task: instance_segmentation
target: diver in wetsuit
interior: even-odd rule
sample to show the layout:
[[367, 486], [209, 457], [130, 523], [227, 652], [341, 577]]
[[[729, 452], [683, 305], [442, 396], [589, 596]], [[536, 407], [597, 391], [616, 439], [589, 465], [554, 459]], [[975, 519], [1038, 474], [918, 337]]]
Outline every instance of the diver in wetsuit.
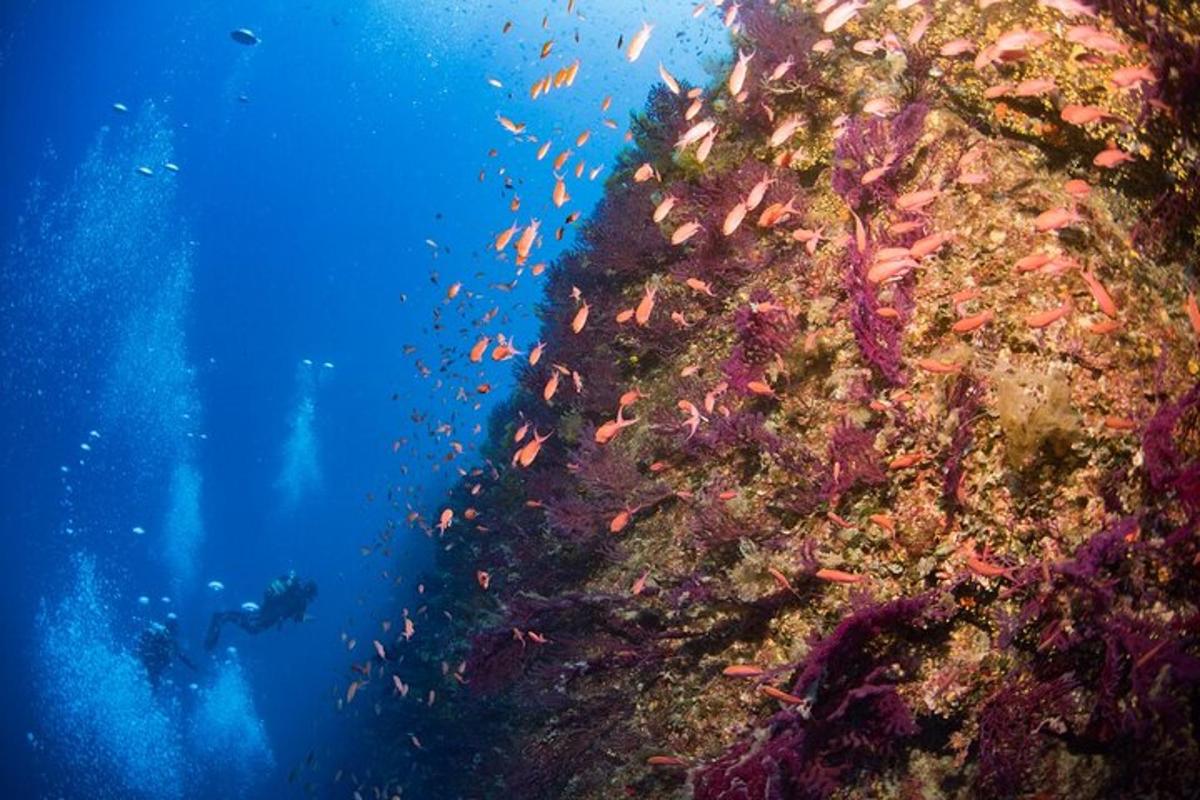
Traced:
[[300, 581], [293, 570], [286, 575], [272, 581], [265, 591], [261, 605], [255, 609], [251, 603], [241, 609], [214, 612], [205, 639], [205, 648], [210, 651], [217, 645], [222, 625], [233, 622], [249, 634], [258, 634], [272, 627], [282, 627], [283, 622], [289, 619], [299, 622], [303, 622], [307, 606], [317, 596], [317, 584], [313, 581]]
[[139, 634], [137, 644], [137, 654], [146, 671], [152, 686], [157, 687], [164, 673], [173, 660], [177, 659], [193, 670], [197, 670], [196, 665], [182, 652], [177, 638], [178, 630], [178, 622], [175, 614], [168, 614], [165, 623], [152, 622]]

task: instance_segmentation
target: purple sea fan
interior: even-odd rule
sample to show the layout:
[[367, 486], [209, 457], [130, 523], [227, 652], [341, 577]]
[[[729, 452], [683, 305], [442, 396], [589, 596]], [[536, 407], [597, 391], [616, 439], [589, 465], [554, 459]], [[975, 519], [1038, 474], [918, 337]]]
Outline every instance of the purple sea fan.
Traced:
[[901, 648], [908, 635], [923, 632], [931, 615], [933, 596], [927, 594], [859, 608], [837, 626], [833, 633], [816, 643], [803, 663], [791, 693], [806, 699], [806, 705], [780, 712], [759, 729], [694, 774], [695, 800], [774, 800], [779, 799], [822, 800], [847, 787], [857, 772], [876, 766], [896, 753], [901, 741], [919, 732], [916, 720], [896, 689], [899, 678], [890, 665], [903, 659]]
[[849, 243], [844, 274], [844, 287], [848, 295], [850, 320], [860, 352], [869, 364], [889, 385], [899, 386], [904, 383], [900, 345], [904, 322], [903, 309], [899, 319], [890, 319], [882, 317], [877, 313], [879, 305], [875, 289], [867, 280], [867, 273], [871, 265], [871, 247], [865, 252], [859, 250], [853, 238]]
[[977, 789], [986, 797], [1012, 797], [1029, 788], [1044, 783], [1034, 779], [1034, 772], [1049, 740], [1043, 729], [1049, 724], [1059, 724], [1072, 710], [1071, 693], [1076, 684], [1068, 674], [1050, 681], [1038, 683], [1028, 675], [1009, 675], [1000, 689], [984, 702], [979, 718], [979, 770], [976, 780]]
[[1146, 477], [1151, 488], [1157, 492], [1173, 491], [1192, 518], [1200, 511], [1200, 459], [1187, 457], [1179, 445], [1186, 439], [1197, 436], [1197, 424], [1200, 419], [1200, 383], [1196, 383], [1179, 401], [1162, 405], [1146, 424], [1142, 433], [1142, 444]]
[[[928, 106], [920, 101], [907, 105], [889, 121], [875, 117], [855, 117], [850, 119], [835, 145], [832, 187], [853, 208], [890, 201], [895, 192], [891, 179], [898, 170], [903, 167], [921, 135]], [[863, 178], [871, 170], [879, 170], [875, 179], [864, 185]]]
[[880, 485], [887, 481], [880, 454], [874, 447], [875, 433], [868, 429], [859, 428], [844, 418], [836, 424], [830, 436], [828, 448], [830, 463], [830, 471], [823, 490], [824, 495], [833, 502], [851, 489]]

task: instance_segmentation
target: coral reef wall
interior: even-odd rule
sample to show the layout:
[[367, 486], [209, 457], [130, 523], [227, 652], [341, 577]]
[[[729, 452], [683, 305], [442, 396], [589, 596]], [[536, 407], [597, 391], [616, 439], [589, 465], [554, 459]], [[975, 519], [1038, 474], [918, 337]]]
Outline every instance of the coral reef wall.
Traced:
[[406, 631], [378, 666], [380, 702], [373, 730], [375, 779], [414, 796], [479, 798], [1185, 797], [1200, 780], [1200, 539], [1200, 391], [1195, 298], [1200, 100], [1199, 16], [1189, 3], [1052, 0], [804, 3], [745, 0], [735, 12], [731, 58], [706, 89], [658, 87], [632, 123], [632, 142], [577, 246], [547, 270], [540, 358], [523, 358], [517, 392], [494, 416], [483, 463], [460, 482], [440, 519], [438, 562]]

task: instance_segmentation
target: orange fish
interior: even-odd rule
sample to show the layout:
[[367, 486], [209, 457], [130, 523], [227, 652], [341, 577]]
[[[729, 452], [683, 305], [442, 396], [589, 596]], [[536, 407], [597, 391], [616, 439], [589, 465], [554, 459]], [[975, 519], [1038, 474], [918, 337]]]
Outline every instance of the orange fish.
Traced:
[[1070, 104], [1063, 107], [1060, 113], [1060, 118], [1067, 123], [1080, 126], [1108, 119], [1113, 116], [1099, 106]]
[[894, 206], [899, 210], [906, 211], [917, 210], [933, 202], [940, 194], [940, 190], [936, 189], [926, 189], [912, 192], [901, 195], [895, 199]]
[[452, 524], [454, 515], [454, 511], [450, 508], [446, 508], [441, 512], [437, 528], [443, 535]]
[[556, 207], [561, 207], [570, 200], [563, 177], [556, 173], [555, 176], [556, 182], [552, 194], [552, 201]]
[[792, 705], [801, 705], [805, 703], [805, 700], [801, 698], [769, 685], [763, 684], [758, 687], [760, 692], [776, 700]]
[[685, 223], [679, 226], [672, 235], [671, 240], [672, 245], [678, 246], [686, 242], [702, 229], [699, 222], [693, 220]]
[[1093, 160], [1093, 165], [1105, 168], [1114, 168], [1122, 163], [1135, 160], [1132, 155], [1119, 149], [1114, 147], [1110, 147], [1096, 155]]
[[690, 288], [699, 293], [707, 295], [711, 297], [714, 296], [711, 286], [708, 282], [702, 281], [696, 278], [687, 278], [684, 283]]
[[1194, 293], [1189, 292], [1185, 304], [1185, 309], [1190, 323], [1194, 333], [1200, 337], [1200, 306], [1198, 306]]
[[553, 397], [557, 391], [559, 383], [559, 373], [554, 370], [544, 386], [543, 393], [544, 400], [548, 403]]
[[469, 355], [469, 360], [474, 363], [478, 363], [482, 361], [483, 356], [490, 342], [490, 337], [484, 336], [471, 348]]
[[738, 202], [728, 213], [725, 218], [723, 223], [722, 230], [723, 235], [728, 236], [732, 235], [741, 224], [746, 215], [748, 208], [745, 202]]
[[967, 333], [976, 330], [994, 320], [994, 312], [989, 309], [977, 314], [961, 318], [952, 325], [952, 330], [956, 333]]
[[639, 58], [645, 47], [651, 35], [654, 26], [644, 22], [641, 28], [632, 38], [626, 52], [627, 59], [630, 63], [634, 62]]
[[671, 73], [664, 66], [661, 61], [658, 68], [660, 76], [667, 87], [673, 94], [678, 95], [681, 93], [681, 89], [677, 81]]
[[1032, 313], [1025, 318], [1026, 324], [1031, 327], [1040, 329], [1048, 326], [1060, 320], [1068, 314], [1072, 308], [1069, 296], [1058, 306], [1050, 310]]
[[545, 344], [539, 341], [531, 350], [529, 354], [529, 362], [530, 366], [535, 366], [540, 360], [545, 348]]
[[961, 365], [937, 359], [929, 358], [917, 359], [917, 366], [926, 371], [936, 374], [956, 374], [961, 371], [962, 367]]
[[517, 123], [508, 118], [497, 113], [496, 117], [499, 122], [506, 130], [515, 135], [523, 132], [526, 126], [522, 123]]
[[527, 468], [532, 464], [540, 452], [543, 443], [552, 435], [552, 431], [544, 436], [540, 435], [535, 428], [533, 439], [529, 441], [526, 445], [519, 449], [514, 457], [514, 462], [522, 467]]
[[638, 326], [647, 326], [650, 316], [655, 304], [655, 297], [657, 288], [653, 286], [647, 286], [643, 297], [636, 308], [635, 315], [635, 321]]
[[589, 304], [584, 302], [577, 311], [571, 323], [571, 329], [576, 335], [582, 331], [586, 324], [590, 310]]
[[635, 596], [639, 595], [645, 590], [646, 582], [650, 574], [650, 570], [648, 568], [640, 577], [636, 579], [631, 588], [631, 594]]
[[503, 251], [520, 228], [518, 224], [514, 223], [510, 228], [505, 230], [498, 234], [494, 241], [494, 247], [497, 252]]
[[736, 98], [741, 94], [744, 85], [748, 70], [748, 65], [754, 54], [753, 52], [748, 55], [744, 53], [739, 49], [738, 54], [738, 59], [731, 72], [728, 79], [727, 84], [730, 94]]
[[614, 516], [610, 522], [609, 527], [610, 532], [614, 534], [621, 532], [628, 524], [630, 520], [631, 513], [628, 509], [624, 509]]
[[605, 444], [613, 439], [621, 430], [634, 424], [638, 421], [638, 418], [628, 419], [628, 420], [623, 417], [624, 406], [619, 406], [616, 419], [605, 422], [597, 428], [594, 434], [594, 439], [597, 444]]
[[755, 665], [747, 664], [736, 664], [725, 667], [722, 671], [722, 674], [728, 677], [756, 677], [760, 676], [765, 672], [762, 668]]
[[862, 582], [867, 579], [863, 576], [850, 573], [835, 569], [819, 568], [814, 574], [818, 579], [833, 583], [848, 584], [854, 584]]
[[1040, 232], [1044, 232], [1061, 229], [1081, 220], [1080, 215], [1073, 209], [1059, 207], [1042, 212], [1034, 220], [1035, 229]]
[[515, 246], [519, 259], [522, 261], [527, 258], [536, 239], [540, 224], [539, 220], [535, 219], [531, 219], [530, 223], [521, 234]]
[[476, 570], [476, 578], [479, 585], [485, 591], [489, 588], [490, 582], [490, 576], [488, 572], [481, 570]]
[[1118, 311], [1117, 307], [1111, 296], [1106, 289], [1092, 273], [1082, 269], [1080, 273], [1093, 297], [1101, 311], [1111, 318], [1116, 318]]
[[666, 195], [655, 208], [652, 216], [653, 222], [658, 223], [662, 222], [669, 214], [677, 202], [677, 198], [671, 195]]
[[679, 757], [670, 755], [654, 755], [647, 758], [646, 763], [651, 766], [661, 766], [684, 767], [688, 766], [688, 762]]

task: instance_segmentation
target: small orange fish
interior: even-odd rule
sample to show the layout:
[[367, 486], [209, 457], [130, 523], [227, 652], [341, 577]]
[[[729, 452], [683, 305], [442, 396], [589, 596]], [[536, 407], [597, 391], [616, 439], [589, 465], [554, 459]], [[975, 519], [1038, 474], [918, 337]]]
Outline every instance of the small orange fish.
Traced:
[[452, 524], [454, 515], [454, 511], [450, 508], [446, 508], [441, 512], [437, 528], [443, 535]]
[[1032, 313], [1025, 318], [1025, 321], [1028, 326], [1039, 329], [1046, 327], [1064, 318], [1070, 311], [1072, 307], [1069, 296], [1058, 306], [1052, 309], [1044, 311]]
[[650, 574], [650, 570], [648, 568], [640, 577], [636, 579], [631, 588], [631, 595], [638, 596], [645, 590], [646, 582]]
[[518, 224], [514, 223], [510, 228], [505, 230], [498, 234], [494, 241], [494, 247], [497, 252], [504, 250], [520, 228]]
[[865, 576], [850, 573], [835, 569], [821, 568], [814, 573], [814, 576], [821, 580], [833, 583], [846, 584], [853, 584], [860, 583], [866, 580]]
[[487, 348], [491, 341], [490, 337], [484, 336], [476, 342], [469, 352], [469, 360], [474, 363], [480, 363]]
[[1092, 273], [1085, 270], [1081, 270], [1081, 275], [1098, 306], [1104, 314], [1111, 318], [1116, 318], [1118, 311], [1116, 304], [1106, 289]]
[[1122, 163], [1129, 161], [1133, 161], [1134, 157], [1130, 154], [1114, 147], [1110, 147], [1096, 155], [1093, 160], [1093, 165], [1105, 168], [1114, 168]]
[[548, 433], [544, 436], [540, 435], [535, 428], [533, 439], [529, 441], [526, 445], [519, 449], [514, 457], [514, 462], [522, 467], [527, 468], [532, 464], [540, 452], [542, 445], [552, 434], [552, 432]]
[[1073, 198], [1081, 199], [1087, 196], [1090, 192], [1091, 188], [1087, 181], [1080, 179], [1070, 179], [1064, 185], [1064, 191]]
[[589, 315], [590, 307], [585, 301], [577, 311], [571, 323], [571, 329], [576, 334], [580, 333], [585, 326]]
[[765, 672], [762, 668], [755, 665], [747, 664], [735, 664], [726, 667], [722, 670], [722, 674], [728, 677], [737, 677], [741, 678], [748, 677], [756, 677], [760, 676]]
[[667, 87], [673, 94], [678, 95], [681, 93], [681, 89], [677, 81], [671, 73], [664, 66], [661, 61], [658, 68], [660, 76]]
[[654, 755], [647, 758], [646, 763], [651, 766], [688, 767], [688, 762], [679, 757], [670, 755]]
[[895, 199], [894, 205], [898, 210], [905, 211], [910, 211], [922, 208], [936, 200], [940, 194], [940, 190], [936, 189], [926, 189], [912, 192], [901, 195]]
[[744, 85], [748, 70], [748, 64], [755, 54], [752, 52], [748, 55], [743, 52], [739, 48], [738, 55], [738, 59], [733, 68], [729, 76], [727, 83], [727, 87], [731, 95], [736, 97], [741, 94]]
[[1200, 337], [1200, 306], [1198, 306], [1194, 293], [1189, 292], [1185, 304], [1185, 309], [1190, 323], [1194, 333]]
[[635, 315], [635, 321], [638, 326], [646, 326], [648, 322], [655, 304], [655, 297], [657, 288], [653, 286], [647, 286], [643, 297], [636, 308]]
[[805, 700], [801, 698], [764, 683], [757, 688], [763, 694], [776, 700], [792, 705], [801, 705], [805, 703]]
[[728, 213], [725, 218], [723, 223], [722, 230], [723, 235], [728, 236], [732, 235], [741, 224], [747, 214], [748, 208], [745, 202], [738, 202]]
[[660, 223], [667, 217], [677, 202], [677, 198], [671, 195], [666, 195], [655, 208], [653, 213], [652, 218], [655, 223]]
[[895, 534], [896, 529], [894, 520], [888, 515], [884, 514], [874, 514], [869, 516], [869, 520], [885, 530], [891, 534]]
[[701, 227], [699, 222], [693, 220], [682, 224], [673, 233], [671, 239], [671, 243], [676, 246], [681, 245], [687, 241], [700, 231]]
[[555, 370], [545, 384], [543, 390], [543, 397], [546, 402], [549, 403], [557, 391], [559, 383], [559, 373]]
[[530, 366], [534, 366], [539, 362], [544, 350], [545, 344], [539, 341], [530, 351], [528, 359]]
[[481, 570], [476, 570], [476, 578], [479, 585], [485, 592], [490, 587], [490, 576], [488, 572]]
[[699, 293], [712, 297], [714, 296], [711, 286], [708, 282], [702, 281], [696, 278], [687, 278], [684, 283], [690, 288]]
[[1076, 210], [1059, 207], [1042, 212], [1035, 218], [1034, 225], [1037, 231], [1044, 232], [1061, 229], [1081, 220], [1080, 216]]
[[641, 55], [651, 35], [654, 26], [644, 22], [641, 28], [631, 39], [628, 47], [626, 53], [627, 60], [631, 63], [635, 62]]
[[889, 469], [894, 470], [909, 468], [924, 460], [925, 456], [924, 452], [913, 452], [915, 453], [904, 454], [896, 457], [891, 460], [888, 465]]
[[506, 130], [515, 135], [522, 133], [526, 127], [524, 123], [517, 123], [508, 118], [497, 113], [496, 117], [498, 121]]
[[957, 374], [962, 370], [962, 366], [954, 363], [932, 358], [923, 358], [917, 360], [917, 366], [926, 371], [936, 374]]
[[989, 309], [982, 312], [959, 319], [952, 326], [952, 330], [956, 333], [969, 333], [991, 322], [994, 318], [994, 312]]
[[1098, 121], [1103, 121], [1112, 117], [1105, 109], [1092, 105], [1084, 105], [1070, 104], [1063, 107], [1060, 113], [1060, 119], [1070, 124], [1082, 126]]
[[616, 534], [621, 532], [628, 524], [631, 517], [631, 513], [628, 509], [624, 509], [614, 516], [610, 522], [609, 527], [610, 533]]

